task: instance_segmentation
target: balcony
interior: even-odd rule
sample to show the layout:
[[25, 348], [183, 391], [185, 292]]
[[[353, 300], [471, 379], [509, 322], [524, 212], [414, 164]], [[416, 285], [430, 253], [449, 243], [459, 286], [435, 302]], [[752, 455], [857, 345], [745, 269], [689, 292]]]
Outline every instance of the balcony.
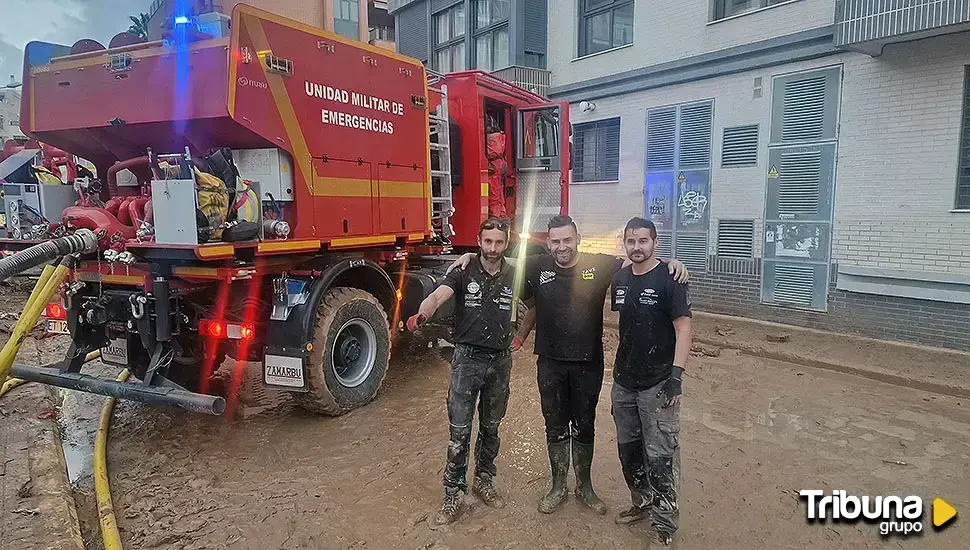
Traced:
[[550, 71], [542, 69], [518, 66], [512, 66], [504, 69], [493, 71], [492, 74], [499, 77], [520, 87], [546, 97], [550, 86]]
[[885, 45], [970, 30], [970, 0], [837, 0], [835, 18], [835, 46], [879, 56]]
[[396, 51], [395, 35], [395, 31], [394, 27], [386, 26], [376, 26], [369, 29], [369, 36], [368, 40], [369, 44], [384, 48], [392, 51]]

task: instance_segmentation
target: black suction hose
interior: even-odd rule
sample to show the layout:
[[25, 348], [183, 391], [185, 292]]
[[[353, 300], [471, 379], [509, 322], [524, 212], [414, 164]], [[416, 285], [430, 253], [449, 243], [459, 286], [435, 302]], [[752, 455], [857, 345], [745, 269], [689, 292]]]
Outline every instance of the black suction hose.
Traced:
[[0, 281], [4, 281], [10, 277], [18, 274], [64, 255], [94, 252], [97, 248], [97, 238], [93, 231], [86, 229], [78, 229], [75, 234], [51, 240], [32, 246], [13, 255], [0, 260]]

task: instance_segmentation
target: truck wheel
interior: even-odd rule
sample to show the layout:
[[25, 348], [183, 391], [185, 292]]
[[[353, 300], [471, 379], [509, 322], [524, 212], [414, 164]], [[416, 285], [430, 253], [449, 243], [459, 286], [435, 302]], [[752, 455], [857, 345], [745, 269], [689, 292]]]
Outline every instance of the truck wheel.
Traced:
[[375, 398], [387, 371], [390, 352], [389, 323], [384, 309], [373, 295], [355, 288], [337, 287], [327, 291], [318, 309], [312, 340], [312, 352], [308, 360], [308, 393], [294, 393], [295, 401], [306, 410], [333, 416], [341, 415], [370, 402]]

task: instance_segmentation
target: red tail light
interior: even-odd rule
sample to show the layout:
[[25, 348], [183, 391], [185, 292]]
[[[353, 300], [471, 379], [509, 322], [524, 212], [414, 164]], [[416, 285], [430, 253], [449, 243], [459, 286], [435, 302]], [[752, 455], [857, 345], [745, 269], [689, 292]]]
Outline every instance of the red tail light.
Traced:
[[222, 321], [203, 319], [199, 323], [199, 332], [201, 336], [219, 339], [247, 340], [253, 340], [255, 337], [255, 327], [253, 323], [229, 323]]
[[56, 303], [51, 303], [46, 306], [44, 316], [50, 319], [61, 320], [67, 320], [67, 312], [61, 303], [54, 302]]

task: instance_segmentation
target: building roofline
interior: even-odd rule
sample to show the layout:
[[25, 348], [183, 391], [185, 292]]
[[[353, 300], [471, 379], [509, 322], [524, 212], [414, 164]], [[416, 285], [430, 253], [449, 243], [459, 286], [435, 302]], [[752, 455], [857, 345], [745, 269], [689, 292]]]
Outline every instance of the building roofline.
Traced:
[[720, 50], [673, 61], [630, 70], [620, 73], [559, 86], [552, 87], [549, 92], [550, 98], [568, 101], [590, 100], [648, 89], [723, 76], [776, 65], [819, 58], [845, 52], [834, 45], [834, 26], [830, 25], [766, 40]]

